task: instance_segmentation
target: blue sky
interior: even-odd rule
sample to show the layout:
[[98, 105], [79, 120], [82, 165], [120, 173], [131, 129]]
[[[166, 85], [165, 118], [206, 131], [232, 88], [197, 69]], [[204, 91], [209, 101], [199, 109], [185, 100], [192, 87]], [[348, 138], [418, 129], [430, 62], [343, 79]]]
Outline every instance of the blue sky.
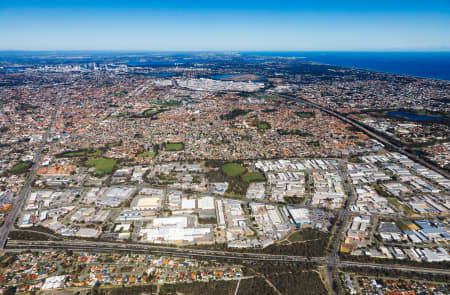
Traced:
[[409, 1], [397, 0], [341, 1], [337, 0], [291, 1], [278, 0], [242, 1], [231, 0], [219, 1], [168, 0], [162, 1], [92, 1], [63, 1], [12, 1], [0, 0], [0, 50], [176, 50], [238, 50], [261, 51], [282, 50], [291, 51], [314, 50], [327, 51], [356, 50], [419, 50], [450, 51], [450, 0]]

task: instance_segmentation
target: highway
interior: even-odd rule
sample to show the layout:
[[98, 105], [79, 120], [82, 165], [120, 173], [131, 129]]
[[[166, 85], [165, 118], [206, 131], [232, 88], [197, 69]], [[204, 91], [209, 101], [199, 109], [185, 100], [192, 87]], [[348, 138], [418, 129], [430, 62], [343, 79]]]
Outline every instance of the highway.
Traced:
[[[370, 137], [375, 139], [386, 146], [390, 147], [396, 151], [407, 156], [417, 162], [428, 168], [433, 170], [448, 178], [449, 178], [449, 173], [437, 166], [431, 163], [425, 161], [421, 158], [414, 154], [409, 152], [403, 147], [391, 142], [389, 138], [380, 135], [370, 130], [364, 125], [343, 115], [338, 112], [318, 104], [302, 98], [285, 95], [279, 95], [282, 97], [292, 101], [296, 101], [320, 110], [329, 114], [357, 128]], [[350, 265], [364, 267], [374, 267], [386, 269], [386, 265], [380, 265], [364, 263], [354, 263], [346, 262], [346, 264], [339, 263], [338, 250], [342, 235], [348, 221], [349, 214], [348, 210], [350, 205], [353, 201], [353, 191], [348, 183], [347, 187], [349, 198], [345, 207], [341, 212], [339, 219], [342, 225], [338, 228], [333, 236], [334, 242], [331, 252], [328, 256], [328, 260], [327, 269], [330, 283], [333, 284], [333, 278], [331, 274], [333, 270], [333, 267], [337, 266]], [[389, 265], [389, 269], [397, 269], [414, 271], [414, 267], [407, 267], [407, 268]], [[440, 273], [442, 273], [442, 270], [431, 270]], [[344, 180], [346, 178], [342, 175]]]
[[[13, 227], [16, 219], [31, 188], [32, 182], [40, 163], [41, 153], [46, 143], [58, 112], [64, 100], [64, 94], [61, 94], [58, 104], [51, 116], [50, 122], [33, 159], [33, 165], [22, 188], [18, 194], [14, 205], [7, 217], [3, 226], [0, 230], [0, 250], [9, 251], [17, 251], [32, 250], [36, 251], [55, 250], [64, 250], [98, 252], [129, 253], [145, 253], [149, 254], [181, 256], [197, 258], [218, 259], [226, 259], [230, 260], [287, 263], [314, 263], [328, 267], [329, 271], [337, 268], [358, 267], [392, 270], [397, 270], [450, 275], [450, 270], [442, 269], [434, 269], [418, 267], [387, 264], [366, 263], [347, 261], [339, 261], [338, 253], [339, 243], [349, 217], [349, 207], [352, 201], [353, 194], [349, 194], [349, 198], [339, 217], [341, 224], [336, 230], [330, 254], [325, 257], [316, 257], [310, 258], [302, 256], [280, 255], [244, 252], [235, 252], [216, 250], [208, 250], [149, 245], [148, 244], [104, 242], [76, 240], [54, 241], [18, 241], [10, 240], [6, 246], [8, 234]], [[301, 102], [312, 107], [317, 108], [356, 127], [371, 137], [422, 164], [448, 177], [448, 173], [408, 152], [402, 147], [397, 146], [386, 138], [372, 132], [363, 125], [344, 116], [339, 113], [315, 103], [300, 98], [284, 96], [289, 99]]]
[[123, 251], [143, 253], [156, 253], [170, 255], [217, 258], [227, 259], [250, 260], [258, 260], [282, 262], [310, 262], [325, 263], [326, 257], [309, 258], [302, 256], [278, 255], [259, 253], [235, 252], [216, 250], [209, 250], [159, 246], [145, 244], [129, 243], [125, 244], [121, 243], [109, 242], [82, 241], [78, 240], [68, 241], [19, 241], [9, 240], [6, 248], [10, 250], [15, 249], [71, 249], [75, 248], [80, 249], [89, 249], [89, 251], [96, 251], [100, 252], [107, 251]]
[[312, 263], [339, 268], [354, 267], [369, 268], [387, 270], [395, 270], [450, 275], [450, 269], [439, 269], [389, 264], [368, 263], [348, 261], [331, 262], [325, 257], [317, 257], [309, 258], [301, 256], [278, 255], [255, 253], [248, 253], [232, 252], [212, 250], [205, 250], [182, 248], [135, 244], [126, 244], [102, 242], [79, 241], [50, 242], [46, 241], [9, 241], [5, 251], [12, 252], [27, 250], [40, 251], [57, 250], [55, 249], [64, 250], [81, 251], [92, 252], [135, 253], [178, 256], [195, 258], [212, 259], [222, 259], [244, 261], [272, 262], [275, 263]]
[[377, 140], [383, 144], [392, 148], [400, 153], [405, 155], [424, 166], [437, 172], [450, 179], [450, 175], [448, 172], [433, 164], [425, 161], [421, 158], [414, 154], [409, 152], [403, 147], [397, 145], [389, 140], [389, 138], [377, 134], [370, 130], [364, 125], [354, 120], [350, 119], [336, 111], [325, 107], [321, 105], [302, 98], [284, 95], [279, 95], [282, 97], [290, 100], [299, 101], [305, 104], [318, 109], [331, 115], [336, 117], [349, 124], [357, 128], [369, 136]]
[[31, 188], [32, 183], [37, 170], [38, 170], [40, 164], [41, 154], [44, 147], [47, 142], [50, 133], [57, 114], [63, 102], [64, 98], [64, 94], [61, 94], [59, 98], [58, 102], [51, 116], [50, 122], [44, 135], [34, 156], [33, 161], [33, 165], [27, 176], [24, 184], [19, 192], [16, 197], [15, 202], [11, 210], [6, 217], [5, 221], [3, 225], [0, 230], [0, 251], [4, 249], [10, 231], [14, 225], [17, 218], [27, 196]]
[[43, 245], [38, 242], [36, 243], [27, 245], [21, 244], [7, 246], [6, 251], [11, 252], [29, 250], [37, 251], [38, 250], [65, 250], [93, 252], [108, 252], [117, 253], [121, 252], [128, 253], [135, 253], [159, 255], [177, 256], [204, 259], [221, 259], [243, 261], [251, 261], [281, 263], [291, 262], [292, 263], [318, 263], [322, 264], [326, 263], [326, 259], [321, 257], [309, 259], [305, 257], [287, 256], [283, 257], [268, 255], [246, 255], [238, 253], [234, 253], [231, 255], [226, 254], [210, 253], [207, 251], [194, 251], [186, 249], [182, 249], [176, 250], [176, 248], [169, 250], [148, 249], [136, 248], [123, 248], [82, 245]]

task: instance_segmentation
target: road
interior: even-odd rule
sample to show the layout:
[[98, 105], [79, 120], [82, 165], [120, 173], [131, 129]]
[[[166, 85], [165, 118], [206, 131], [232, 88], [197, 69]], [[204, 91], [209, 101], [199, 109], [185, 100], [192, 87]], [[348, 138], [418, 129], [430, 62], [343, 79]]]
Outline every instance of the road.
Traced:
[[275, 262], [273, 263], [315, 263], [319, 265], [331, 266], [339, 268], [354, 267], [369, 268], [389, 270], [398, 270], [425, 273], [429, 273], [450, 275], [450, 269], [439, 269], [389, 264], [368, 263], [348, 261], [340, 261], [332, 264], [327, 257], [321, 257], [309, 258], [301, 256], [277, 255], [254, 253], [247, 253], [207, 250], [190, 249], [148, 245], [130, 244], [110, 243], [86, 241], [73, 241], [56, 242], [36, 241], [10, 241], [7, 246], [6, 251], [11, 252], [22, 251], [25, 249], [36, 251], [45, 251], [58, 249], [65, 250], [94, 252], [131, 253], [142, 253], [160, 255], [169, 255], [195, 258], [214, 259], [222, 259], [242, 261]]
[[208, 250], [184, 248], [150, 245], [146, 244], [130, 243], [125, 244], [113, 242], [102, 242], [75, 240], [69, 241], [27, 241], [21, 240], [19, 241], [9, 240], [6, 248], [10, 249], [71, 249], [75, 248], [80, 249], [90, 249], [90, 251], [96, 251], [100, 252], [105, 251], [124, 251], [142, 253], [160, 253], [168, 255], [173, 255], [197, 257], [205, 257], [226, 259], [247, 260], [255, 260], [281, 262], [309, 262], [322, 263], [326, 261], [325, 257], [308, 258], [303, 256], [275, 255], [271, 254], [234, 252], [217, 250]]
[[4, 249], [10, 231], [13, 227], [16, 219], [31, 188], [32, 183], [37, 170], [38, 170], [40, 163], [41, 155], [42, 151], [46, 144], [54, 122], [57, 114], [63, 102], [64, 98], [64, 93], [59, 95], [60, 96], [57, 104], [51, 116], [50, 122], [44, 135], [34, 156], [33, 161], [33, 165], [27, 176], [24, 184], [19, 192], [16, 197], [15, 202], [11, 210], [8, 214], [4, 223], [0, 230], [0, 251]]
[[[345, 203], [344, 207], [341, 211], [338, 219], [336, 223], [339, 225], [336, 230], [333, 236], [334, 242], [332, 245], [331, 251], [328, 255], [328, 261], [327, 270], [329, 282], [333, 287], [334, 283], [333, 272], [335, 272], [337, 263], [339, 259], [338, 254], [340, 242], [347, 226], [348, 221], [349, 217], [349, 209], [351, 205], [354, 201], [354, 196], [351, 185], [349, 184], [349, 180], [344, 170], [346, 169], [346, 162], [340, 161], [339, 166], [339, 173], [343, 181], [343, 184], [346, 185], [346, 189], [348, 198]], [[339, 280], [337, 283], [340, 284]]]
[[[31, 188], [32, 182], [40, 163], [41, 153], [47, 141], [57, 114], [64, 100], [64, 95], [62, 94], [52, 116], [47, 130], [33, 159], [33, 165], [10, 213], [7, 217], [4, 225], [0, 230], [0, 250], [15, 251], [30, 249], [41, 251], [52, 249], [99, 252], [111, 252], [116, 253], [121, 252], [150, 253], [160, 255], [167, 255], [182, 256], [198, 258], [243, 260], [252, 261], [285, 263], [289, 262], [296, 263], [314, 263], [326, 266], [329, 271], [339, 268], [354, 267], [361, 267], [392, 270], [392, 269], [425, 273], [450, 274], [450, 270], [442, 269], [434, 269], [386, 264], [364, 263], [348, 261], [339, 261], [338, 254], [339, 242], [347, 224], [349, 213], [349, 206], [353, 201], [351, 192], [348, 200], [339, 217], [340, 227], [336, 229], [332, 250], [327, 257], [319, 257], [309, 258], [301, 256], [277, 255], [258, 253], [249, 253], [181, 248], [131, 243], [125, 244], [121, 243], [88, 241], [77, 240], [71, 241], [9, 241], [6, 248], [6, 243], [8, 235], [13, 226], [27, 195]], [[395, 149], [427, 167], [432, 169], [448, 177], [446, 172], [408, 152], [403, 148], [392, 143], [387, 139], [376, 134], [369, 130], [363, 125], [347, 118], [339, 113], [307, 100], [291, 97], [287, 98], [302, 102], [336, 117], [358, 128], [365, 133], [382, 143]], [[348, 191], [352, 189], [347, 186]]]
[[389, 138], [375, 133], [367, 128], [366, 126], [361, 123], [354, 120], [350, 119], [338, 112], [334, 110], [325, 107], [321, 105], [302, 98], [284, 95], [279, 95], [282, 97], [291, 100], [298, 101], [327, 113], [338, 118], [347, 123], [357, 128], [369, 136], [375, 139], [385, 145], [390, 147], [398, 152], [407, 156], [417, 162], [430, 169], [431, 169], [448, 178], [450, 178], [450, 174], [436, 165], [425, 161], [421, 158], [414, 154], [407, 151], [403, 146], [399, 146], [395, 143], [391, 142]]
[[237, 284], [234, 294], [235, 295], [239, 294], [238, 293], [239, 288], [241, 280], [241, 278], [240, 277]]
[[[305, 99], [286, 95], [280, 95], [284, 98], [295, 101], [299, 101], [306, 105], [316, 108], [333, 116], [357, 128], [370, 137], [375, 139], [386, 146], [390, 147], [400, 153], [405, 155], [426, 167], [435, 171], [448, 178], [449, 178], [449, 174], [444, 170], [437, 166], [424, 160], [416, 155], [407, 151], [403, 146], [399, 146], [391, 141], [388, 137], [382, 136], [370, 130], [364, 125], [355, 120], [350, 119], [342, 115], [341, 113]], [[348, 194], [349, 192], [349, 199], [345, 207], [339, 217], [339, 222], [341, 222], [341, 226], [335, 231], [333, 248], [331, 252], [328, 256], [328, 263], [327, 268], [330, 282], [333, 284], [333, 279], [331, 275], [334, 266], [339, 266], [338, 249], [342, 235], [347, 225], [349, 214], [349, 207], [353, 201], [353, 192], [351, 186], [347, 183], [346, 183]], [[368, 266], [369, 264], [356, 263], [357, 266]], [[413, 270], [410, 266], [407, 270]], [[372, 268], [375, 264], [370, 264]], [[438, 273], [442, 273], [440, 269]], [[378, 267], [382, 267], [379, 264]]]

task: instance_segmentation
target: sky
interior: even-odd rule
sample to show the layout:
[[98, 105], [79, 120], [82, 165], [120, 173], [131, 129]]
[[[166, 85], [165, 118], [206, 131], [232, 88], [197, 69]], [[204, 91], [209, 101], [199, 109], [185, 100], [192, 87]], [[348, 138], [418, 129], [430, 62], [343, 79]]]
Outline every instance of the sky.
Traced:
[[287, 1], [283, 0], [260, 1], [229, 0], [219, 1], [169, 0], [153, 1], [149, 0], [105, 1], [86, 0], [30, 1], [0, 0], [0, 50], [104, 50], [147, 51], [423, 51], [450, 51], [450, 0], [360, 0], [356, 1], [334, 0]]

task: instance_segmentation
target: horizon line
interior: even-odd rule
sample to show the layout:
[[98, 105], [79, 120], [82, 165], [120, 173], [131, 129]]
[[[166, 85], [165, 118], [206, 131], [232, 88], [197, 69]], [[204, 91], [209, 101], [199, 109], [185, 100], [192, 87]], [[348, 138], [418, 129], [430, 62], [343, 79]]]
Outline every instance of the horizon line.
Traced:
[[347, 49], [343, 50], [339, 49], [308, 49], [310, 50], [302, 49], [271, 50], [267, 49], [244, 50], [234, 49], [216, 49], [212, 50], [202, 49], [187, 49], [183, 50], [165, 49], [0, 49], [0, 52], [126, 52], [144, 53], [155, 52], [189, 52], [193, 53], [198, 52], [224, 53], [243, 52], [253, 52], [257, 53], [262, 52], [287, 52], [285, 53], [294, 52], [387, 52], [385, 53], [393, 52], [406, 53], [410, 52], [417, 53], [423, 52], [428, 53], [434, 52], [439, 53], [450, 53], [450, 47], [445, 49]]

